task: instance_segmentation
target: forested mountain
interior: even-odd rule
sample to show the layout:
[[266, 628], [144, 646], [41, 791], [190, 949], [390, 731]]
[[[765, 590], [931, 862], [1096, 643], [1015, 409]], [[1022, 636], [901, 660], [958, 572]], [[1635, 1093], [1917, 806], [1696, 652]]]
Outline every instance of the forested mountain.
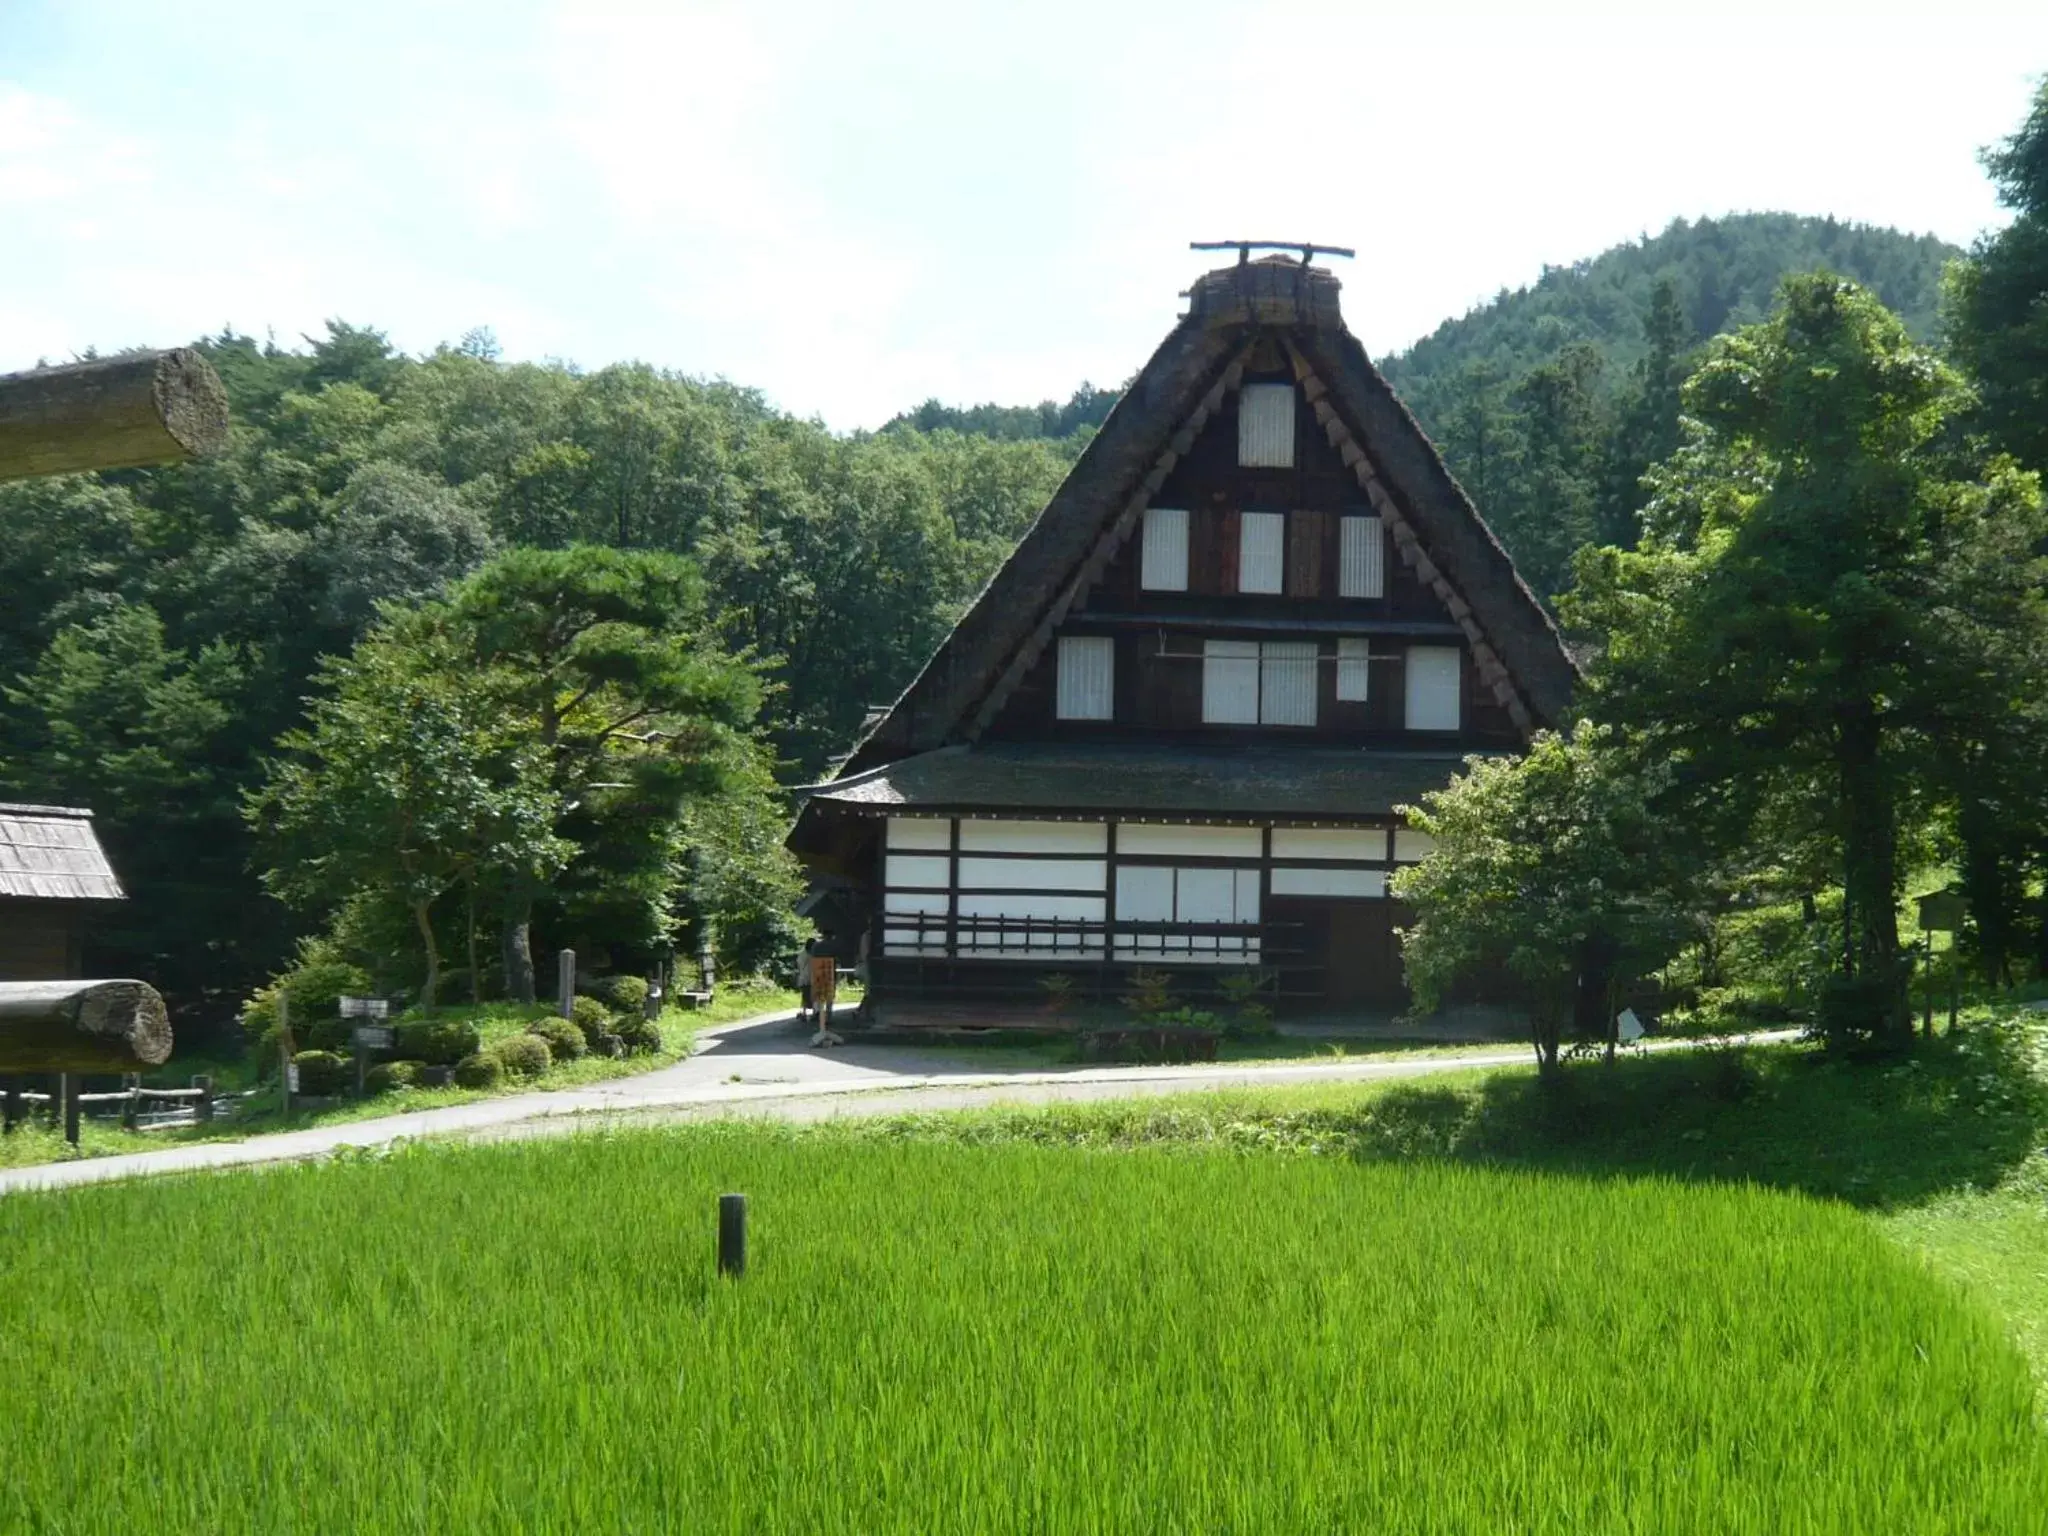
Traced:
[[1924, 342], [1935, 335], [1941, 268], [1962, 251], [1932, 236], [1786, 213], [1756, 213], [1674, 222], [1662, 232], [1566, 266], [1548, 268], [1534, 284], [1501, 294], [1379, 363], [1379, 367], [1425, 421], [1461, 394], [1460, 375], [1477, 367], [1509, 380], [1556, 358], [1575, 342], [1589, 344], [1601, 352], [1610, 387], [1648, 351], [1643, 325], [1656, 286], [1667, 279], [1675, 291], [1684, 325], [1693, 337], [1706, 337], [1766, 318], [1784, 276], [1825, 269], [1869, 287]]

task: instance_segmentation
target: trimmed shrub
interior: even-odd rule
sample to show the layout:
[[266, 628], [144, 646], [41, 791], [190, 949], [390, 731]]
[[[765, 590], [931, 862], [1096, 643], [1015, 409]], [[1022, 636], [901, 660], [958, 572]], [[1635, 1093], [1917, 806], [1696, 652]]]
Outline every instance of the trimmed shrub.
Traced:
[[638, 1017], [620, 1019], [615, 1027], [627, 1054], [640, 1054], [657, 1052], [662, 1049], [663, 1041], [659, 1030], [652, 1022]]
[[500, 1038], [488, 1048], [488, 1054], [496, 1058], [510, 1077], [535, 1079], [545, 1074], [553, 1060], [547, 1041], [530, 1032]]
[[610, 1032], [613, 1028], [612, 1015], [597, 998], [579, 995], [572, 1002], [571, 1022], [582, 1032], [587, 1045], [594, 1049], [599, 1035]]
[[299, 1093], [311, 1096], [332, 1096], [345, 1092], [352, 1082], [352, 1069], [348, 1060], [332, 1052], [309, 1050], [300, 1052], [292, 1058], [299, 1075]]
[[591, 1047], [592, 1054], [606, 1058], [617, 1058], [626, 1055], [625, 1041], [617, 1034], [607, 1029], [598, 1035]]
[[455, 1064], [478, 1053], [481, 1048], [481, 1037], [476, 1025], [466, 1019], [429, 1017], [401, 1021], [396, 1027], [396, 1049], [402, 1057], [428, 1064]]
[[477, 1053], [464, 1058], [454, 1066], [453, 1080], [457, 1087], [472, 1089], [497, 1087], [504, 1077], [504, 1066], [496, 1055]]
[[558, 1018], [547, 1018], [534, 1021], [528, 1026], [527, 1033], [544, 1041], [553, 1061], [560, 1062], [577, 1059], [587, 1054], [588, 1045], [582, 1031], [574, 1024]]
[[634, 975], [618, 975], [599, 979], [591, 984], [590, 993], [616, 1011], [637, 1013], [644, 1007], [649, 989], [645, 979]]
[[380, 1094], [419, 1085], [423, 1064], [413, 1060], [395, 1060], [371, 1066], [366, 1075], [366, 1086], [369, 1093]]

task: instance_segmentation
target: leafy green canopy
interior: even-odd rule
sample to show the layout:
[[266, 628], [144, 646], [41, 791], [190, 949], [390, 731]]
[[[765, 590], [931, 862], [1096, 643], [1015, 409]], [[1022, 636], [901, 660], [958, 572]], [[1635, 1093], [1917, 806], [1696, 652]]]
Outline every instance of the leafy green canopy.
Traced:
[[1981, 394], [1981, 419], [1999, 445], [2036, 470], [2048, 471], [2048, 83], [2043, 84], [2024, 123], [2012, 137], [1985, 155], [1985, 164], [1999, 190], [2000, 201], [2015, 212], [2006, 229], [1980, 238], [1969, 257], [1951, 269], [1942, 314], [1952, 348], [1976, 380]]
[[[1605, 991], [1617, 979], [1643, 976], [1669, 960], [1692, 933], [1687, 892], [1691, 869], [1678, 850], [1683, 839], [1653, 805], [1668, 776], [1641, 764], [1610, 730], [1584, 725], [1571, 734], [1539, 733], [1522, 758], [1470, 759], [1463, 775], [1407, 811], [1410, 821], [1436, 840], [1430, 858], [1396, 872], [1392, 893], [1415, 908], [1416, 920], [1404, 935], [1403, 959], [1418, 1006], [1431, 1011], [1458, 990], [1493, 977], [1512, 982], [1512, 997], [1530, 1011], [1538, 1059], [1547, 1070], [1558, 1066], [1561, 1037], [1589, 983]], [[1613, 1018], [1612, 997], [1595, 998], [1602, 1020]]]
[[1696, 427], [1683, 450], [1653, 473], [1642, 549], [1587, 551], [1565, 616], [1599, 635], [1603, 648], [1584, 695], [1589, 714], [1626, 730], [1674, 774], [1664, 805], [1711, 850], [1732, 857], [1760, 835], [1808, 870], [1835, 863], [1852, 913], [1842, 972], [1861, 988], [1848, 1005], [1884, 1030], [1905, 1027], [1897, 916], [1902, 826], [1959, 794], [1955, 763], [2029, 725], [2025, 696], [2047, 678], [2041, 540], [2047, 535], [2037, 483], [2005, 462], [1979, 463], [1958, 456], [1950, 427], [1969, 398], [1959, 378], [1919, 345], [1872, 294], [1835, 276], [1790, 279], [1772, 319], [1715, 343], [1683, 395]]

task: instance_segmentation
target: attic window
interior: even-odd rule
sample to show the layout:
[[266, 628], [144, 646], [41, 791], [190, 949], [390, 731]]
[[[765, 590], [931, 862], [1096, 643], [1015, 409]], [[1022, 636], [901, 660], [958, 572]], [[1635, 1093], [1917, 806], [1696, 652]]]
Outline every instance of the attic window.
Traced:
[[1145, 591], [1188, 591], [1189, 553], [1189, 512], [1184, 509], [1152, 507], [1145, 510], [1141, 559], [1141, 586]]
[[1248, 384], [1241, 389], [1239, 399], [1239, 464], [1248, 467], [1292, 467], [1294, 463], [1294, 389], [1291, 384]]
[[1240, 724], [1314, 727], [1317, 716], [1317, 645], [1313, 642], [1265, 642], [1213, 639], [1205, 642], [1203, 676], [1203, 723], [1208, 724]]
[[1239, 517], [1239, 550], [1237, 591], [1246, 594], [1281, 594], [1284, 589], [1286, 518], [1285, 513], [1245, 512]]
[[1341, 519], [1339, 597], [1376, 599], [1384, 596], [1384, 541], [1382, 520], [1376, 516], [1347, 516]]
[[1370, 640], [1360, 637], [1339, 638], [1336, 681], [1336, 699], [1341, 702], [1367, 702], [1370, 696]]
[[1058, 640], [1056, 717], [1061, 720], [1111, 720], [1114, 716], [1114, 640], [1109, 637], [1085, 636], [1063, 636]]
[[1405, 727], [1411, 731], [1455, 731], [1461, 728], [1461, 651], [1455, 647], [1413, 646], [1407, 650], [1405, 676]]

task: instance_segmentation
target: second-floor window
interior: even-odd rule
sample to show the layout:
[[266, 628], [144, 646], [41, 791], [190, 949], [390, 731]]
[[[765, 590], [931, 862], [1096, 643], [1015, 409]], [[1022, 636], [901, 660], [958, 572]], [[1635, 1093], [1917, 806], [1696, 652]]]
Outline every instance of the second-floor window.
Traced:
[[1141, 588], [1148, 591], [1186, 592], [1189, 587], [1189, 513], [1186, 509], [1153, 507], [1144, 512], [1141, 551]]
[[1384, 545], [1382, 521], [1379, 517], [1345, 515], [1340, 522], [1339, 576], [1338, 595], [1344, 598], [1379, 598], [1384, 596]]
[[1109, 720], [1114, 718], [1114, 639], [1104, 636], [1062, 636], [1058, 642], [1057, 658], [1056, 717], [1061, 720]]
[[1455, 731], [1461, 729], [1462, 657], [1458, 647], [1412, 646], [1406, 652], [1404, 726], [1410, 731]]
[[1211, 639], [1204, 645], [1202, 711], [1203, 723], [1311, 727], [1316, 724], [1318, 647], [1315, 642], [1267, 642]]
[[1246, 594], [1281, 594], [1284, 590], [1287, 517], [1283, 512], [1245, 512], [1239, 515], [1239, 534], [1237, 591]]

